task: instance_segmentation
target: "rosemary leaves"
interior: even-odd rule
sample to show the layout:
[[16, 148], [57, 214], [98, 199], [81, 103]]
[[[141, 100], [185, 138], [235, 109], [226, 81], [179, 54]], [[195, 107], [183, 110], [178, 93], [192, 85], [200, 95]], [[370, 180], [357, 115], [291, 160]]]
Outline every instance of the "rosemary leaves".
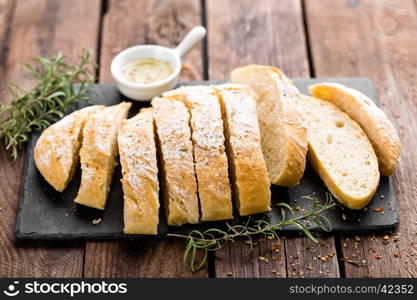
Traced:
[[[215, 228], [211, 228], [204, 231], [193, 230], [189, 235], [171, 234], [167, 236], [186, 239], [187, 242], [183, 257], [185, 265], [188, 262], [192, 271], [195, 272], [202, 269], [207, 262], [208, 254], [209, 251], [215, 251], [225, 246], [228, 242], [232, 242], [239, 238], [244, 238], [252, 248], [253, 242], [253, 237], [257, 236], [261, 238], [278, 238], [278, 232], [286, 226], [296, 226], [310, 239], [315, 242], [318, 242], [305, 222], [313, 223], [322, 230], [328, 232], [332, 229], [330, 220], [322, 213], [336, 205], [330, 194], [326, 194], [326, 200], [324, 204], [320, 204], [319, 199], [308, 196], [303, 197], [312, 202], [310, 211], [297, 215], [291, 207], [287, 204], [282, 202], [275, 204], [280, 207], [281, 215], [281, 219], [279, 223], [272, 225], [265, 220], [258, 220], [251, 222], [250, 216], [245, 224], [232, 226], [228, 224], [227, 230], [222, 230]], [[197, 251], [202, 251], [203, 255], [202, 259], [198, 260], [197, 255]]]
[[[17, 160], [18, 152], [22, 144], [28, 140], [31, 132], [36, 129], [45, 129], [52, 123], [63, 117], [64, 111], [70, 106], [80, 100], [88, 100], [87, 92], [91, 89], [94, 79], [93, 74], [89, 72], [88, 66], [95, 64], [90, 61], [91, 51], [83, 51], [78, 65], [72, 65], [65, 62], [65, 56], [61, 53], [51, 59], [40, 57], [33, 59], [34, 64], [24, 64], [26, 71], [36, 79], [38, 83], [31, 89], [27, 90], [16, 84], [10, 84], [10, 93], [12, 100], [10, 104], [6, 105], [0, 103], [0, 138], [9, 152], [13, 160]], [[73, 86], [77, 83], [77, 87]]]

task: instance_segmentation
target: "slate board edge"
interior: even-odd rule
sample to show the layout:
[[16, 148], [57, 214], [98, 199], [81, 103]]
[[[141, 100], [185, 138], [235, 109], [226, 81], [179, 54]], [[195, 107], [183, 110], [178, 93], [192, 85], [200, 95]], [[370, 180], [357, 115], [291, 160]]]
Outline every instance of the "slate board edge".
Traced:
[[[17, 239], [24, 239], [27, 234], [23, 233], [20, 231], [21, 225], [21, 214], [20, 212], [22, 208], [23, 204], [23, 198], [25, 186], [25, 183], [28, 175], [28, 171], [30, 158], [30, 151], [27, 150], [25, 153], [24, 166], [23, 174], [21, 184], [21, 186], [19, 190], [19, 200], [17, 212], [17, 216], [15, 228], [15, 235]], [[32, 136], [31, 136], [28, 143], [27, 142], [28, 146], [30, 146], [32, 142]]]
[[[16, 229], [16, 238], [21, 241], [28, 240], [63, 241], [76, 241], [78, 240], [82, 241], [87, 240], [125, 240], [148, 239], [152, 239], [159, 240], [169, 238], [169, 236], [160, 234], [156, 235], [131, 235], [120, 233], [108, 233], [78, 234], [76, 238], [71, 234], [63, 234], [59, 233], [51, 234], [42, 234], [40, 238], [39, 233], [22, 233]], [[377, 228], [373, 225], [361, 227], [361, 229], [356, 231], [352, 229], [347, 228], [336, 230], [338, 231], [325, 232], [321, 230], [311, 229], [312, 232], [317, 232], [323, 235], [331, 235], [336, 234], [353, 235], [362, 234], [366, 231], [374, 233], [383, 233], [395, 229], [399, 223], [394, 223], [391, 225], [382, 225]], [[280, 235], [298, 235], [301, 231], [297, 229], [290, 230], [286, 229], [279, 230]]]

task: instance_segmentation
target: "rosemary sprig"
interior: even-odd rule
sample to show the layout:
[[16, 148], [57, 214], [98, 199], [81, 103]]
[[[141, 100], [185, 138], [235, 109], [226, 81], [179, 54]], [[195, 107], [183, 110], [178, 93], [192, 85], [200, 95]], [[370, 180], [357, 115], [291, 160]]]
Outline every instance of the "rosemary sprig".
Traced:
[[[331, 224], [327, 217], [322, 214], [325, 211], [336, 205], [331, 195], [327, 193], [325, 203], [321, 204], [317, 198], [306, 196], [302, 198], [311, 200], [312, 204], [311, 209], [307, 212], [297, 215], [294, 211], [288, 204], [282, 202], [275, 204], [280, 208], [281, 216], [281, 221], [277, 224], [271, 225], [265, 220], [257, 220], [251, 223], [250, 216], [245, 224], [241, 225], [232, 225], [227, 224], [227, 230], [221, 230], [217, 228], [211, 228], [204, 231], [193, 230], [189, 235], [173, 234], [167, 236], [185, 239], [187, 240], [183, 259], [185, 264], [188, 262], [192, 271], [195, 272], [201, 270], [207, 262], [208, 254], [209, 251], [215, 251], [223, 247], [229, 242], [233, 242], [238, 238], [244, 238], [250, 246], [252, 250], [254, 236], [258, 236], [262, 238], [278, 238], [278, 232], [286, 226], [296, 226], [310, 239], [315, 242], [318, 242], [311, 232], [308, 226], [304, 222], [311, 222], [315, 224], [322, 230], [328, 232], [332, 229]], [[200, 259], [197, 258], [197, 251], [202, 251], [204, 256]], [[288, 217], [288, 213], [292, 216]]]
[[[65, 56], [61, 53], [51, 59], [39, 57], [33, 59], [34, 64], [24, 64], [25, 70], [37, 80], [36, 85], [31, 89], [26, 89], [16, 84], [10, 84], [10, 95], [12, 100], [10, 104], [6, 105], [0, 103], [0, 139], [3, 140], [6, 148], [10, 153], [12, 159], [16, 161], [21, 144], [27, 141], [31, 132], [35, 129], [44, 129], [54, 122], [63, 117], [65, 109], [80, 100], [88, 100], [86, 93], [90, 90], [94, 81], [94, 75], [88, 71], [88, 66], [95, 64], [90, 61], [91, 51], [83, 50], [80, 60], [79, 65], [72, 65], [65, 62]], [[79, 85], [74, 88], [74, 84]]]

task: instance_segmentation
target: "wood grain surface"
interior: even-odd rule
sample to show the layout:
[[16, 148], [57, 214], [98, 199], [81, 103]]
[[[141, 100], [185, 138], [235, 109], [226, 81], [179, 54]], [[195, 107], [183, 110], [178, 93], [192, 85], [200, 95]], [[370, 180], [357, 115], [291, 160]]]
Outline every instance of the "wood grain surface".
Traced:
[[207, 45], [191, 51], [184, 60], [182, 80], [227, 79], [232, 68], [249, 63], [267, 64], [278, 66], [291, 77], [305, 77], [368, 76], [374, 81], [381, 105], [399, 131], [402, 142], [401, 161], [394, 175], [397, 199], [399, 203], [400, 227], [396, 232], [375, 236], [319, 236], [320, 243], [316, 244], [303, 237], [284, 237], [280, 240], [268, 240], [257, 243], [251, 253], [246, 243], [238, 241], [211, 255], [206, 269], [193, 274], [181, 263], [185, 243], [176, 240], [154, 241], [70, 242], [17, 242], [13, 236], [23, 165], [24, 149], [20, 152], [19, 159], [13, 164], [2, 146], [0, 150], [0, 277], [234, 277], [417, 277], [417, 207], [414, 202], [417, 197], [417, 158], [415, 154], [417, 131], [417, 70], [415, 66], [417, 59], [417, 2], [413, 0], [282, 0], [278, 2], [271, 0], [154, 0], [146, 1], [124, 0], [0, 0], [0, 101], [7, 103], [10, 99], [5, 92], [8, 82], [17, 82], [29, 88], [35, 82], [22, 71], [20, 63], [38, 55], [52, 55], [62, 50], [74, 62], [84, 47], [96, 50], [96, 59], [100, 64], [98, 71], [99, 81], [105, 83], [113, 82], [109, 70], [111, 59], [124, 48], [138, 44], [151, 43], [174, 47], [190, 28], [205, 23], [209, 30]]
[[[102, 40], [100, 62], [100, 82], [105, 83], [112, 82], [109, 68], [112, 58], [120, 51], [130, 46], [147, 43], [174, 47], [193, 26], [200, 25], [200, 6], [198, 1], [187, 0], [169, 1], [132, 1], [109, 1], [103, 21]], [[207, 269], [194, 274], [184, 267], [182, 259], [183, 251], [185, 246], [183, 241], [175, 240], [154, 241], [145, 240], [137, 241], [87, 242], [86, 248], [84, 274], [87, 277], [208, 277]], [[202, 78], [202, 57], [201, 48], [191, 50], [184, 60], [185, 65], [182, 80], [197, 80]]]
[[[6, 61], [7, 53], [9, 49], [8, 44], [9, 35], [10, 31], [10, 27], [9, 25], [12, 19], [13, 13], [14, 4], [15, 4], [13, 0], [1, 0], [0, 3], [0, 49], [1, 53], [0, 58], [0, 75], [3, 79], [6, 75]], [[0, 81], [0, 88], [1, 94], [3, 97], [3, 92], [6, 87], [6, 83], [4, 79]]]
[[341, 236], [339, 259], [345, 258], [356, 263], [345, 262], [343, 268], [345, 277], [417, 277], [417, 207], [414, 202], [417, 197], [417, 179], [415, 171], [417, 167], [416, 145], [417, 111], [416, 101], [417, 93], [417, 70], [415, 66], [417, 59], [417, 16], [413, 0], [385, 1], [359, 0], [351, 1], [313, 0], [305, 2], [314, 68], [317, 77], [348, 76], [367, 76], [373, 80], [377, 89], [380, 104], [399, 131], [402, 143], [401, 160], [394, 174], [394, 178], [400, 213], [400, 228], [395, 232], [386, 236], [384, 241], [384, 235], [372, 236]]
[[[253, 63], [272, 65], [281, 68], [289, 77], [309, 77], [309, 69], [305, 34], [303, 27], [302, 2], [293, 0], [281, 1], [277, 6], [275, 1], [266, 0], [262, 1], [262, 5], [254, 1], [240, 1], [239, 6], [235, 6], [236, 1], [212, 0], [207, 2], [207, 11], [209, 71], [209, 79], [228, 79], [232, 69], [241, 65]], [[323, 237], [318, 245], [308, 241], [303, 237], [287, 238], [283, 243], [278, 241], [278, 251], [276, 245], [277, 241], [265, 241], [258, 243], [253, 252], [248, 255], [248, 246], [242, 241], [238, 241], [217, 252], [215, 256], [215, 277], [224, 277], [228, 276], [245, 277], [339, 277], [339, 272], [334, 241], [333, 237]], [[316, 257], [324, 256], [330, 253], [332, 254], [325, 262]], [[233, 30], [223, 30], [229, 27]]]
[[[34, 84], [33, 80], [22, 72], [21, 61], [28, 61], [33, 57], [39, 55], [54, 55], [61, 51], [65, 52], [68, 56], [76, 58], [81, 52], [82, 48], [90, 48], [95, 49], [97, 44], [100, 1], [95, 0], [91, 1], [74, 0], [64, 1], [26, 0], [28, 1], [2, 1], [0, 13], [0, 43], [2, 53], [0, 63], [0, 72], [1, 88], [5, 87], [7, 82], [18, 82], [28, 87]], [[3, 147], [0, 148], [0, 250], [0, 277], [77, 277], [82, 275], [84, 248], [84, 243], [64, 243], [30, 242], [26, 243], [16, 242], [14, 236], [14, 228], [19, 191], [22, 173], [24, 151], [20, 152], [18, 161], [13, 165]], [[6, 97], [2, 96], [1, 101], [9, 101]], [[82, 30], [83, 34], [79, 35]]]

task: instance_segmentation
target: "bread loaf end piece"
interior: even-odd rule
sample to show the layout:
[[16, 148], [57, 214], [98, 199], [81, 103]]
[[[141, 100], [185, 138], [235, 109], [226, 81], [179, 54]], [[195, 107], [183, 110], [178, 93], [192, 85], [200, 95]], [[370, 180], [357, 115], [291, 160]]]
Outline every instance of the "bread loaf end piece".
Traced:
[[370, 202], [378, 187], [380, 176], [378, 168], [378, 161], [371, 144], [360, 126], [345, 113], [329, 102], [306, 96], [302, 96], [299, 106], [304, 113], [308, 126], [308, 131], [309, 147], [308, 156], [313, 166], [332, 194], [344, 205], [352, 209], [362, 209]]
[[190, 117], [187, 109], [183, 103], [174, 99], [157, 97], [152, 100], [152, 105], [154, 112], [158, 143], [158, 148], [161, 165], [161, 178], [164, 203], [168, 224], [178, 226], [188, 223], [195, 224], [199, 222], [199, 209], [197, 193], [197, 185], [194, 166], [191, 133], [189, 125]]
[[260, 142], [260, 133], [256, 110], [256, 94], [252, 89], [246, 86], [233, 84], [213, 86], [218, 92], [219, 100], [221, 105], [225, 129], [226, 145], [226, 150], [228, 158], [234, 197], [236, 201], [239, 213], [243, 216], [266, 212], [270, 210], [270, 202], [271, 198], [269, 178]]
[[400, 153], [401, 143], [397, 132], [395, 128], [384, 112], [369, 98], [357, 90], [350, 88], [338, 83], [323, 82], [310, 86], [309, 90], [312, 95], [323, 100], [329, 101], [345, 112], [361, 126], [367, 135], [370, 141], [373, 146], [379, 161], [379, 167], [382, 174], [388, 176], [392, 175], [400, 157]]
[[228, 163], [224, 144], [225, 140], [220, 106], [214, 89], [208, 86], [187, 86], [165, 93], [164, 96], [174, 98], [181, 101], [188, 107], [191, 117], [190, 123], [192, 131], [192, 138], [194, 153], [195, 166], [200, 204], [202, 221], [213, 221], [233, 218], [233, 209], [231, 191], [228, 173]]
[[118, 133], [118, 145], [123, 177], [122, 182], [124, 197], [124, 233], [129, 234], [157, 234], [157, 229], [159, 221], [159, 194], [158, 172], [154, 128], [154, 122], [152, 108], [143, 108], [135, 117], [123, 121]]
[[34, 151], [35, 164], [42, 175], [49, 184], [54, 187], [57, 191], [62, 192], [67, 186], [72, 179], [75, 171], [79, 163], [79, 152], [82, 141], [82, 134], [85, 123], [91, 115], [104, 108], [104, 106], [96, 105], [78, 110], [66, 116], [43, 131], [36, 144]]
[[122, 121], [126, 119], [131, 103], [123, 102], [117, 105], [107, 107], [92, 116], [87, 122], [83, 131], [83, 140], [80, 152], [82, 174], [80, 187], [75, 202], [87, 206], [99, 209], [104, 210], [106, 204], [113, 173], [116, 163], [116, 157], [118, 152], [117, 139], [117, 133]]

